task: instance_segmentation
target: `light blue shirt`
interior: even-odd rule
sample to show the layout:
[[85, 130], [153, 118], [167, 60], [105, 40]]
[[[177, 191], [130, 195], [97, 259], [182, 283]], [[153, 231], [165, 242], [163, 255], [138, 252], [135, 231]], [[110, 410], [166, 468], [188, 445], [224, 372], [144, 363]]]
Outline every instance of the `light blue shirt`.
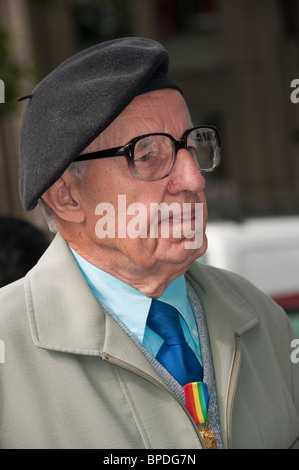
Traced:
[[[148, 313], [151, 305], [152, 298], [145, 295], [136, 289], [110, 274], [91, 264], [82, 257], [70, 247], [72, 253], [89, 287], [97, 299], [109, 308], [119, 319], [138, 339], [150, 352], [155, 357], [164, 340], [146, 325]], [[163, 294], [159, 299], [172, 305], [180, 312], [180, 319], [185, 338], [187, 342], [202, 364], [201, 350], [197, 326], [189, 300], [186, 291], [185, 277], [181, 276], [169, 284], [166, 288]]]

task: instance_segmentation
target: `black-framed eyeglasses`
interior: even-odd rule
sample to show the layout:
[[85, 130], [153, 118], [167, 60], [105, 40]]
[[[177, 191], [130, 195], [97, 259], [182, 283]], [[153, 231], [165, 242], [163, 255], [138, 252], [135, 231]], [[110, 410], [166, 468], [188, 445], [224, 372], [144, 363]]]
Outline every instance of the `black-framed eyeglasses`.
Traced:
[[140, 136], [135, 138], [123, 146], [108, 149], [80, 155], [73, 161], [81, 161], [102, 158], [125, 156], [128, 161], [129, 168], [133, 176], [141, 180], [148, 181], [154, 181], [162, 179], [168, 176], [172, 170], [176, 159], [177, 154], [180, 149], [185, 149], [189, 152], [200, 171], [209, 172], [214, 170], [220, 164], [220, 140], [219, 135], [215, 127], [207, 126], [201, 126], [187, 130], [183, 135], [181, 140], [177, 141], [170, 134], [164, 133], [153, 133]]

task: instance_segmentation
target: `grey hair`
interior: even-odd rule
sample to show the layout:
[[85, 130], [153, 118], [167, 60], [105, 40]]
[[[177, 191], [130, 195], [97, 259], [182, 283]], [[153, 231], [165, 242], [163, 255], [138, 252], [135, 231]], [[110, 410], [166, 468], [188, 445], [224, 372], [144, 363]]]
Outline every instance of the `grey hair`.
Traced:
[[[57, 216], [51, 207], [48, 206], [42, 198], [39, 198], [38, 203], [39, 209], [40, 207], [41, 212], [47, 223], [50, 231], [57, 234]], [[87, 164], [87, 161], [81, 161], [77, 162], [72, 162], [68, 168], [73, 175], [74, 175], [77, 180], [83, 180], [85, 176]]]
[[80, 161], [76, 162], [72, 162], [69, 166], [68, 168], [75, 177], [75, 178], [79, 180], [83, 180], [84, 177], [86, 172], [87, 162], [88, 161]]

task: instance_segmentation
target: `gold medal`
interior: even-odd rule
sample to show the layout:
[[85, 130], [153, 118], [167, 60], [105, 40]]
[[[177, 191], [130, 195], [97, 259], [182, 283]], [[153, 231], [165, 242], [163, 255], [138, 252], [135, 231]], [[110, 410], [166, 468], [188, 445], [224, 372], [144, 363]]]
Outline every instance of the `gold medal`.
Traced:
[[205, 426], [203, 426], [198, 428], [202, 438], [204, 442], [207, 449], [216, 449], [217, 447], [217, 440], [215, 435], [212, 430], [208, 428], [209, 423], [209, 419], [207, 423]]

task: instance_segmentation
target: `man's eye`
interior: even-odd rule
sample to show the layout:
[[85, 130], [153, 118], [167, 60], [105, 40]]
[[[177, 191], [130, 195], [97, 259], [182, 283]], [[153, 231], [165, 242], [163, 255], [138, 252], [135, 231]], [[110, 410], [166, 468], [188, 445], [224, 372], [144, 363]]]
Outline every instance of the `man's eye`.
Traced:
[[151, 153], [148, 153], [144, 155], [136, 158], [135, 161], [135, 163], [149, 163], [153, 161], [155, 158], [157, 156]]

